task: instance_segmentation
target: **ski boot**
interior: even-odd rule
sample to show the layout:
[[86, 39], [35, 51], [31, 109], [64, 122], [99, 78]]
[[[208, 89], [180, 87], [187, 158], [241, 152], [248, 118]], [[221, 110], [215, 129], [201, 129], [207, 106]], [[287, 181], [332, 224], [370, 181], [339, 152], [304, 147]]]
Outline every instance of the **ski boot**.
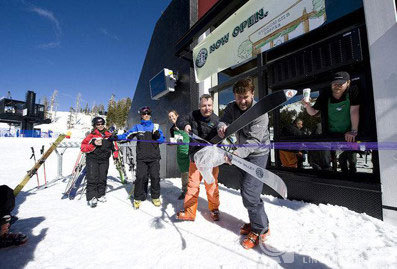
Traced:
[[219, 221], [219, 210], [215, 209], [216, 210], [212, 210], [210, 213], [211, 219], [214, 221]]
[[176, 219], [184, 221], [194, 221], [195, 219], [195, 218], [191, 216], [187, 213], [185, 211], [181, 211], [177, 213], [176, 218]]
[[251, 224], [249, 223], [244, 223], [240, 228], [240, 234], [243, 235], [248, 235], [251, 231]]
[[152, 198], [152, 203], [157, 207], [161, 206], [161, 202], [160, 198], [154, 198], [153, 200]]
[[27, 236], [21, 233], [16, 233], [18, 234], [12, 233], [7, 233], [1, 236], [0, 237], [0, 249], [3, 248], [5, 248], [13, 246], [19, 246], [27, 242]]
[[259, 234], [252, 231], [245, 237], [241, 244], [246, 249], [251, 249], [258, 245], [261, 240], [261, 243], [265, 243], [264, 242], [270, 234], [270, 230], [267, 230], [265, 233]]
[[140, 200], [134, 200], [133, 205], [134, 209], [139, 209], [141, 202]]
[[99, 203], [100, 202], [103, 203], [107, 202], [106, 196], [105, 195], [98, 198]]
[[88, 204], [91, 208], [95, 208], [97, 205], [97, 201], [98, 201], [96, 197], [93, 197], [89, 202], [88, 200]]

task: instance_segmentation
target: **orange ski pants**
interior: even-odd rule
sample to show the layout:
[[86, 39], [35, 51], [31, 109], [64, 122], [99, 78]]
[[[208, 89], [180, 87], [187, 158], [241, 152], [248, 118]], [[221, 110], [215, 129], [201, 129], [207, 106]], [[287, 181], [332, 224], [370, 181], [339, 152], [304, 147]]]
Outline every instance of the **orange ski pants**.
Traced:
[[[186, 195], [185, 194], [184, 204], [185, 214], [195, 219], [198, 203], [198, 199], [200, 188], [200, 183], [203, 177], [197, 168], [194, 162], [190, 162], [189, 171], [189, 178]], [[204, 179], [204, 183], [207, 195], [208, 203], [208, 207], [210, 211], [215, 210], [213, 209], [218, 209], [220, 203], [219, 200], [219, 195], [218, 180], [219, 168], [214, 166], [212, 173], [215, 179], [215, 182], [209, 185]]]

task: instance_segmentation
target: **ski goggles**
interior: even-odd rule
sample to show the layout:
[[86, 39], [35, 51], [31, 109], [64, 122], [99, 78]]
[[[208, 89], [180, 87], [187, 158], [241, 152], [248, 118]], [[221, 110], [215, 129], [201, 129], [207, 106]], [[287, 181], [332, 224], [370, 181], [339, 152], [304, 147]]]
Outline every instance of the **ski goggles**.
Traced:
[[142, 115], [151, 115], [151, 111], [150, 107], [146, 106], [143, 107], [139, 109], [139, 113]]

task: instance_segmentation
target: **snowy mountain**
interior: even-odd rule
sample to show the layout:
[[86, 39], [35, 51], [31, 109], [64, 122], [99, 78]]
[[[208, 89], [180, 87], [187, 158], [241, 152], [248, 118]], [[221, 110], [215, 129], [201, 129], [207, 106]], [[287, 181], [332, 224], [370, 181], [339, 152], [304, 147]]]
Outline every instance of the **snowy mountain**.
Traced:
[[[29, 241], [23, 246], [0, 250], [0, 268], [200, 268], [392, 268], [397, 268], [397, 228], [365, 214], [359, 214], [342, 207], [322, 204], [318, 205], [296, 201], [281, 200], [271, 196], [262, 196], [270, 222], [271, 235], [266, 244], [248, 251], [240, 246], [239, 226], [248, 220], [247, 212], [242, 203], [239, 191], [220, 186], [220, 222], [211, 222], [204, 186], [201, 186], [197, 218], [194, 222], [178, 222], [174, 215], [183, 208], [183, 202], [177, 199], [180, 193], [181, 178], [166, 178], [161, 181], [161, 193], [162, 205], [159, 209], [149, 201], [143, 202], [139, 210], [134, 210], [128, 197], [132, 184], [121, 185], [117, 171], [112, 162], [108, 173], [107, 203], [101, 203], [95, 208], [88, 207], [84, 195], [78, 195], [75, 200], [62, 199], [65, 188], [80, 149], [70, 148], [63, 153], [62, 177], [57, 178], [58, 166], [57, 154], [53, 153], [46, 162], [47, 188], [38, 189], [35, 175], [16, 198], [16, 206], [13, 213], [20, 218], [10, 229], [15, 232], [22, 232], [28, 235]], [[42, 145], [48, 148], [55, 138], [15, 138], [1, 137], [0, 150], [2, 158], [0, 165], [0, 183], [14, 188], [33, 165], [30, 147], [34, 147], [37, 155]], [[80, 142], [86, 131], [90, 129], [90, 118], [82, 117], [72, 132], [72, 140]], [[66, 131], [67, 112], [57, 112], [57, 121], [47, 126], [40, 126], [43, 131], [47, 128], [59, 133]], [[42, 167], [38, 172], [40, 186], [44, 181]]]
[[[74, 138], [84, 139], [85, 134], [91, 130], [91, 122], [94, 115], [88, 115], [81, 113], [72, 114], [69, 112], [65, 112], [59, 111], [54, 114], [52, 122], [49, 124], [36, 125], [35, 128], [40, 128], [42, 132], [47, 132], [50, 130], [56, 133], [65, 133], [68, 131], [72, 132]], [[72, 121], [72, 128], [67, 128], [70, 120]], [[106, 118], [105, 116], [102, 117]]]

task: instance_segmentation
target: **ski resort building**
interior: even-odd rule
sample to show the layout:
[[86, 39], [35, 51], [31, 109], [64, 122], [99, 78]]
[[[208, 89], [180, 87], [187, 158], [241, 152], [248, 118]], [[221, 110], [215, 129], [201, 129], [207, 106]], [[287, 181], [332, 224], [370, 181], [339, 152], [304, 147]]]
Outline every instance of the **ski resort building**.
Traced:
[[[357, 140], [363, 142], [394, 143], [397, 139], [397, 126], [394, 122], [397, 117], [397, 58], [395, 51], [397, 42], [396, 1], [392, 0], [373, 1], [369, 0], [248, 0], [173, 0], [161, 16], [155, 27], [133, 99], [128, 121], [129, 127], [140, 121], [138, 109], [143, 106], [150, 106], [153, 112], [152, 119], [159, 124], [168, 138], [169, 134], [168, 110], [175, 109], [181, 116], [198, 107], [199, 96], [206, 92], [214, 96], [216, 113], [220, 115], [227, 104], [233, 100], [232, 87], [235, 82], [247, 76], [253, 77], [256, 85], [255, 97], [259, 99], [273, 92], [288, 88], [297, 90], [300, 94], [304, 88], [312, 88], [312, 98], [330, 87], [330, 76], [337, 71], [346, 71], [350, 73], [352, 83], [360, 89], [360, 120]], [[364, 147], [358, 147], [356, 172], [344, 175], [336, 161], [332, 162], [331, 169], [315, 169], [310, 161], [316, 154], [309, 150], [301, 151], [307, 158], [299, 167], [285, 167], [280, 159], [279, 149], [272, 149], [267, 168], [281, 177], [288, 187], [288, 198], [316, 203], [327, 203], [345, 206], [355, 211], [388, 221], [397, 223], [397, 184], [393, 177], [397, 174], [397, 151], [389, 148], [381, 150], [370, 150]], [[340, 141], [341, 138], [329, 137], [322, 134], [323, 117], [312, 118], [306, 115], [300, 101], [286, 105], [270, 113], [270, 129], [272, 142]], [[161, 177], [180, 177], [176, 162], [176, 146], [161, 145]], [[234, 166], [223, 165], [220, 170], [219, 182], [231, 188], [239, 188], [239, 173]], [[297, 137], [287, 135], [282, 131], [298, 117], [303, 120], [304, 135]], [[265, 188], [263, 193], [274, 194], [271, 189]], [[338, 152], [333, 152], [332, 160], [336, 160]]]
[[[45, 119], [45, 109], [44, 105], [36, 104], [36, 93], [32, 91], [27, 91], [26, 96], [26, 101], [21, 101], [10, 98], [0, 98], [0, 122], [8, 123], [19, 135], [27, 137], [40, 137], [41, 133], [40, 129], [35, 129], [33, 125], [37, 124], [50, 123], [50, 120]], [[9, 132], [4, 135], [17, 135]], [[11, 130], [11, 127], [8, 129]]]

